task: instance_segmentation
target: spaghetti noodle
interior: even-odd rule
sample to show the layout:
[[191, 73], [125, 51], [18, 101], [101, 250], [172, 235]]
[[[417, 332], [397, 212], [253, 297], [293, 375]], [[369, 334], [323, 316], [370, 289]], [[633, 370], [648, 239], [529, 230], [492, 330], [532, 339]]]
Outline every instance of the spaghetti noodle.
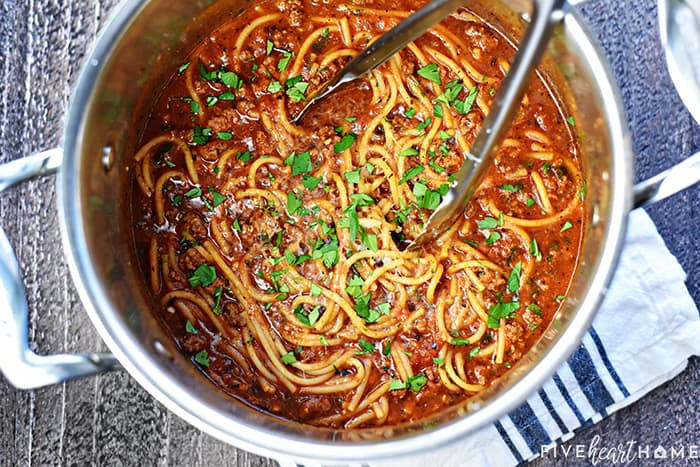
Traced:
[[383, 1], [354, 5], [320, 5], [291, 1], [258, 3], [211, 34], [178, 70], [155, 106], [143, 145], [134, 158], [134, 234], [158, 313], [183, 350], [220, 388], [270, 413], [305, 423], [346, 428], [392, 424], [419, 419], [481, 391], [518, 361], [541, 334], [565, 295], [574, 268], [581, 238], [585, 185], [570, 122], [542, 78], [531, 85], [517, 118], [484, 183], [460, 220], [420, 254], [404, 251], [446, 191], [484, 117], [513, 51], [505, 37], [464, 8], [366, 77], [334, 95], [298, 127], [289, 122], [307, 97], [363, 48], [418, 7], [420, 2], [403, 2], [405, 9], [386, 9]]

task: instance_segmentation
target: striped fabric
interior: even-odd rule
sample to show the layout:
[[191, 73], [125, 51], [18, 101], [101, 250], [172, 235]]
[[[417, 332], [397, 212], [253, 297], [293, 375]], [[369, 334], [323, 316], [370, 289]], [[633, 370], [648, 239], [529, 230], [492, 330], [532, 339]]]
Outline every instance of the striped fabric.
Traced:
[[[576, 351], [548, 382], [522, 406], [505, 417], [454, 445], [426, 455], [360, 465], [375, 467], [436, 465], [443, 466], [509, 466], [521, 464], [538, 456], [541, 452], [573, 437], [576, 431], [596, 423], [606, 416], [635, 401], [654, 388], [677, 375], [686, 367], [689, 356], [700, 355], [700, 321], [697, 308], [684, 285], [685, 272], [667, 249], [648, 215], [642, 209], [631, 213], [626, 244], [616, 273], [607, 296], [591, 328]], [[279, 459], [282, 467], [295, 465], [316, 466], [340, 465], [332, 462], [322, 463]]]

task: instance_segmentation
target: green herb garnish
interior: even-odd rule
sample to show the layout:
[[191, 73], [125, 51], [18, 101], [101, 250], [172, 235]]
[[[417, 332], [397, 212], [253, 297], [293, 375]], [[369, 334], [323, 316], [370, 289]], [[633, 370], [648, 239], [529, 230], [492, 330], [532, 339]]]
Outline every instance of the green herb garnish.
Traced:
[[203, 366], [208, 368], [210, 366], [210, 362], [208, 352], [205, 350], [203, 350], [199, 352], [194, 356], [194, 360], [199, 364]]
[[281, 356], [281, 359], [282, 363], [289, 365], [296, 363], [297, 361], [296, 357], [293, 351], [291, 351]]
[[189, 284], [194, 287], [199, 286], [206, 287], [210, 285], [215, 281], [217, 276], [215, 268], [213, 266], [206, 264], [202, 264], [192, 272], [192, 275], [188, 279]]
[[441, 85], [442, 83], [440, 77], [438, 65], [434, 63], [431, 63], [419, 69], [417, 72], [418, 75], [436, 84]]
[[334, 152], [337, 154], [341, 153], [351, 147], [355, 141], [357, 137], [357, 135], [353, 133], [344, 134], [340, 142], [334, 144]]
[[499, 328], [499, 320], [503, 318], [507, 319], [511, 317], [514, 312], [519, 308], [519, 302], [510, 302], [508, 303], [499, 303], [489, 308], [488, 313], [488, 317], [487, 324], [489, 328], [493, 328], [495, 329]]

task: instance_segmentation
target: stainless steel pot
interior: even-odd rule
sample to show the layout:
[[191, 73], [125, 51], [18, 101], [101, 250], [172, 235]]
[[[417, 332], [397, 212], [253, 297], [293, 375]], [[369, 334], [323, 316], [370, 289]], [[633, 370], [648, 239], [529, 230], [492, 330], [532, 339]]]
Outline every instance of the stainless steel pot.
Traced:
[[[245, 0], [201, 1], [183, 0], [127, 0], [117, 11], [88, 58], [71, 103], [62, 147], [0, 166], [0, 190], [33, 176], [59, 171], [59, 205], [64, 246], [74, 280], [91, 319], [113, 354], [38, 356], [29, 350], [27, 339], [27, 305], [16, 259], [4, 234], [0, 232], [0, 352], [0, 368], [11, 383], [22, 388], [33, 388], [115, 368], [119, 363], [162, 404], [198, 428], [231, 444], [266, 456], [284, 455], [338, 461], [363, 461], [421, 452], [455, 441], [514, 409], [542, 385], [579, 344], [607, 290], [624, 238], [627, 214], [632, 205], [662, 198], [698, 180], [700, 154], [645, 183], [632, 188], [632, 152], [619, 93], [603, 56], [575, 9], [570, 9], [551, 47], [548, 71], [566, 80], [560, 90], [576, 120], [586, 158], [587, 218], [581, 261], [567, 299], [540, 342], [504, 378], [472, 400], [415, 424], [388, 428], [345, 431], [326, 430], [273, 420], [221, 393], [183, 357], [150, 312], [150, 301], [143, 293], [127, 222], [129, 167], [148, 104], [158, 86], [183, 59], [193, 44], [232, 12], [251, 4]], [[510, 12], [494, 2], [475, 2], [475, 9], [489, 7], [495, 15], [483, 13], [515, 35], [522, 27], [520, 15], [529, 9], [530, 1], [509, 1]]]

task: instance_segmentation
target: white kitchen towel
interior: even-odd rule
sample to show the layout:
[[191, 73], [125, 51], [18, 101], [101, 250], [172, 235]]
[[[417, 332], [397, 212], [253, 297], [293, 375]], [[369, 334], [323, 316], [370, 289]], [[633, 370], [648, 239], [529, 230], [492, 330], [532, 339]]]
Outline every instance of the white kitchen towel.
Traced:
[[[669, 252], [651, 219], [639, 208], [630, 214], [626, 241], [619, 264], [608, 293], [589, 331], [576, 351], [548, 382], [515, 411], [455, 444], [420, 456], [413, 455], [409, 458], [358, 464], [365, 467], [424, 466], [513, 466], [537, 457], [541, 452], [573, 437], [575, 430], [596, 423], [608, 415], [634, 402], [654, 388], [674, 377], [686, 368], [690, 355], [700, 355], [700, 321], [697, 308], [685, 285], [685, 273], [675, 257]], [[282, 467], [303, 465], [313, 467], [320, 463], [290, 459], [279, 459]]]

